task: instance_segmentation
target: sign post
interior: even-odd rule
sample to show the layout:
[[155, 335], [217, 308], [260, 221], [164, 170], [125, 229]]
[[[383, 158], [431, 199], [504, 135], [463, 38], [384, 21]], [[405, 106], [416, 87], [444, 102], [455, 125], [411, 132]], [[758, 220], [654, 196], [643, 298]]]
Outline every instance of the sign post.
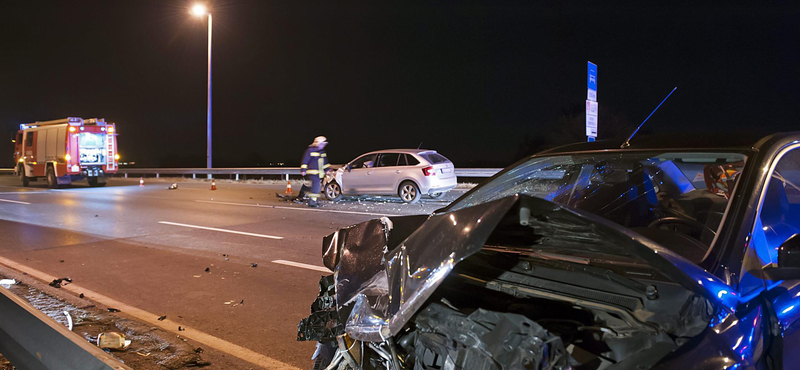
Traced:
[[598, 133], [598, 111], [599, 109], [597, 99], [597, 65], [589, 61], [587, 65], [587, 89], [586, 112], [586, 133], [589, 142], [595, 141]]

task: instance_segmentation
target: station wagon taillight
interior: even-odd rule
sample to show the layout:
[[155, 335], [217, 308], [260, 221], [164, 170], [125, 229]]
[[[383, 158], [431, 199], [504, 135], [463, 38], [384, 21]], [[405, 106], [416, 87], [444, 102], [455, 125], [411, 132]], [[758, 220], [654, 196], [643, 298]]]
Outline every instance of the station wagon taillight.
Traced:
[[428, 167], [422, 168], [422, 171], [425, 176], [435, 176], [436, 173], [435, 172], [434, 167], [430, 166]]

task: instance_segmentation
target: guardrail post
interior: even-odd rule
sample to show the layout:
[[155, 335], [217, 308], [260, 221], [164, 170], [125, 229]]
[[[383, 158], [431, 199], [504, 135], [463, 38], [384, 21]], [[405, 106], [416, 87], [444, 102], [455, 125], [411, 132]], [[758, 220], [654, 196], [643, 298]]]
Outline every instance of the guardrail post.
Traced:
[[192, 176], [193, 180], [194, 179], [196, 178], [196, 174], [193, 173]]
[[156, 178], [159, 178], [159, 174], [157, 172], [156, 174]]
[[211, 180], [212, 178], [212, 174], [209, 173], [207, 176], [207, 179]]
[[128, 178], [128, 174], [126, 173], [124, 174], [124, 178], [128, 179], [126, 178]]
[[237, 174], [239, 173], [235, 174], [235, 180], [238, 181], [239, 179], [239, 174]]

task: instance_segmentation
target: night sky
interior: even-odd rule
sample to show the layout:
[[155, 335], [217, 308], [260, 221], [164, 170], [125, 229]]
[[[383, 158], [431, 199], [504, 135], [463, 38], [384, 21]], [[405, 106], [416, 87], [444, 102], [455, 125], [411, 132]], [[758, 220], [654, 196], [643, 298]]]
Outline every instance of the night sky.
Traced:
[[[800, 7], [747, 5], [703, 6], [664, 4], [652, 7], [609, 5], [605, 2], [556, 1], [550, 6], [534, 5], [534, 1], [441, 2], [256, 1], [220, 0], [209, 3], [214, 18], [213, 65], [214, 167], [267, 165], [278, 162], [296, 166], [304, 149], [317, 134], [329, 137], [328, 153], [333, 163], [343, 163], [369, 150], [404, 147], [437, 149], [461, 167], [505, 166], [520, 155], [525, 141], [545, 137], [569, 114], [581, 113], [586, 96], [586, 61], [591, 60], [599, 65], [600, 135], [606, 117], [636, 126], [675, 85], [679, 88], [650, 121], [649, 132], [708, 131], [728, 132], [758, 128], [777, 131], [800, 130]], [[120, 152], [124, 160], [144, 166], [205, 166], [207, 22], [188, 15], [189, 1], [2, 1], [0, 8], [0, 124], [2, 139], [0, 167], [13, 164], [11, 140], [20, 123], [67, 117], [103, 117], [118, 124]], [[543, 145], [559, 144], [550, 138]]]

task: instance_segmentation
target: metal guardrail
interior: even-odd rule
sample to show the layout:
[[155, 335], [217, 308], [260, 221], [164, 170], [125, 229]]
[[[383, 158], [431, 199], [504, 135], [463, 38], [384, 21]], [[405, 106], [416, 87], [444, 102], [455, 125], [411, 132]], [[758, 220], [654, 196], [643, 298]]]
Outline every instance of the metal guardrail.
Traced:
[[133, 370], [119, 361], [52, 319], [33, 307], [27, 302], [4, 288], [0, 287], [0, 353], [18, 369], [35, 370], [53, 370], [57, 369], [72, 370]]
[[[300, 175], [300, 167], [257, 167], [255, 168], [214, 168], [210, 169], [204, 168], [119, 168], [118, 174], [129, 175], [194, 175], [233, 175], [238, 181], [239, 175]], [[456, 168], [455, 173], [457, 177], [480, 178], [487, 178], [492, 176], [501, 170], [500, 168]], [[13, 169], [0, 168], [0, 174], [13, 174]]]
[[[300, 175], [300, 167], [272, 167], [270, 168], [214, 168], [210, 169], [204, 168], [120, 168], [117, 174], [146, 175], [234, 175], [237, 180], [239, 175]], [[492, 176], [502, 169], [497, 168], [455, 168], [456, 176], [479, 178]]]

